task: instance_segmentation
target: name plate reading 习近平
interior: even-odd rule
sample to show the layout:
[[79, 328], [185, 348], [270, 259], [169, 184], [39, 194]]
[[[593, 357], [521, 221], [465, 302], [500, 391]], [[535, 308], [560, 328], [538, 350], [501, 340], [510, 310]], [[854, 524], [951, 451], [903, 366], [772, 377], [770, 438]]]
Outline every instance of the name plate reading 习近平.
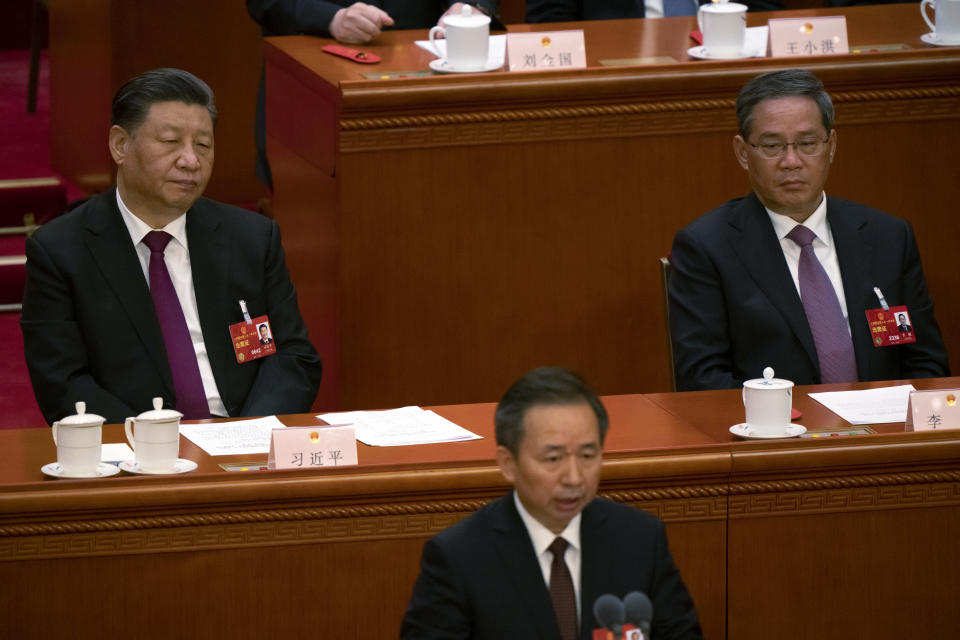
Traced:
[[523, 33], [507, 33], [507, 52], [508, 70], [513, 71], [536, 71], [586, 68], [584, 35], [582, 30], [571, 30], [567, 31]]
[[841, 54], [849, 54], [845, 15], [813, 18], [782, 18], [768, 20], [770, 55], [774, 57], [811, 56]]
[[960, 428], [960, 406], [957, 401], [960, 394], [960, 389], [912, 391], [909, 397], [905, 427], [907, 431], [923, 431]]
[[355, 431], [354, 426], [339, 426], [291, 427], [272, 430], [268, 465], [269, 469], [319, 469], [342, 466], [358, 465], [358, 458]]

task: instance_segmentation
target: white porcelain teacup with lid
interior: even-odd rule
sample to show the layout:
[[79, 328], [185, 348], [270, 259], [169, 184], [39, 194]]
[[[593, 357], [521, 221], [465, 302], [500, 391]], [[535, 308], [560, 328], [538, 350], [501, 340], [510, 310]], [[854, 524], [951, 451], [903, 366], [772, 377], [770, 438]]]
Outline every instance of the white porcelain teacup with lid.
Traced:
[[[448, 15], [443, 17], [443, 26], [435, 26], [429, 30], [429, 39], [431, 46], [439, 57], [444, 59], [447, 65], [454, 70], [482, 70], [488, 62], [490, 17], [478, 11], [474, 11], [470, 5], [463, 5], [461, 12]], [[437, 44], [436, 39], [441, 33], [445, 41], [445, 54]]]
[[745, 409], [745, 421], [749, 429], [759, 435], [776, 435], [784, 432], [791, 423], [793, 381], [775, 378], [772, 367], [766, 367], [763, 371], [763, 377], [744, 381], [743, 386], [743, 401]]
[[127, 440], [134, 451], [137, 465], [140, 471], [147, 473], [170, 473], [174, 471], [179, 457], [179, 430], [182, 413], [172, 409], [163, 409], [163, 399], [156, 396], [153, 400], [153, 409], [142, 413], [135, 418], [127, 417], [124, 424]]
[[75, 404], [76, 413], [53, 423], [52, 428], [52, 436], [57, 448], [57, 461], [64, 477], [96, 477], [101, 455], [102, 428], [105, 418], [99, 415], [86, 413], [86, 403], [78, 400]]

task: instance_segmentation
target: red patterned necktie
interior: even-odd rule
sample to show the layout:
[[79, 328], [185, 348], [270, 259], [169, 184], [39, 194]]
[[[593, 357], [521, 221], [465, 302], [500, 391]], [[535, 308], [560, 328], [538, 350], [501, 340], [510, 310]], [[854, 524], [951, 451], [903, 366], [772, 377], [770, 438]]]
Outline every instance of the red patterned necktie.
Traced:
[[570, 545], [563, 537], [556, 537], [549, 547], [553, 557], [551, 568], [549, 589], [562, 640], [577, 640], [579, 633], [579, 629], [575, 594], [571, 575], [564, 558], [566, 548]]

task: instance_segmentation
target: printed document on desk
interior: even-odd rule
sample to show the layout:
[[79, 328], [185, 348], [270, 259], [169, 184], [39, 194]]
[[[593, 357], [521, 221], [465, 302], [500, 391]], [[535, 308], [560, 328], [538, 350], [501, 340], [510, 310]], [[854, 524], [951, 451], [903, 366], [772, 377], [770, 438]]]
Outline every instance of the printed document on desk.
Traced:
[[323, 414], [316, 416], [330, 424], [354, 424], [357, 439], [370, 446], [399, 446], [464, 441], [482, 438], [431, 411], [426, 411], [416, 405], [396, 409], [380, 411], [355, 411]]
[[211, 456], [265, 454], [269, 453], [271, 434], [273, 429], [286, 427], [275, 415], [259, 418], [226, 422], [198, 424], [181, 424], [179, 432]]
[[853, 425], [905, 422], [910, 392], [915, 390], [912, 385], [899, 385], [899, 386], [853, 391], [810, 393], [809, 397], [816, 400]]

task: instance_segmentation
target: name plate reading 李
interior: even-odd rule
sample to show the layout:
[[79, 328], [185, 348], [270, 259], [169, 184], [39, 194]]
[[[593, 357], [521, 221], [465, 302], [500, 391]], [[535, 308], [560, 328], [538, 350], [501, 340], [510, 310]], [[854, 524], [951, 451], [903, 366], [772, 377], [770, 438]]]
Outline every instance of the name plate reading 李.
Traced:
[[571, 30], [567, 31], [524, 33], [507, 33], [507, 56], [509, 71], [536, 71], [586, 68], [585, 45], [583, 30]]
[[770, 53], [772, 57], [808, 56], [844, 54], [849, 54], [845, 15], [813, 18], [792, 18], [772, 19], [768, 20], [769, 32]]
[[914, 391], [910, 393], [905, 427], [907, 431], [922, 431], [960, 428], [960, 406], [957, 401], [960, 396], [960, 389]]
[[271, 436], [271, 444], [268, 459], [268, 469], [320, 469], [358, 464], [357, 446], [354, 425], [342, 426], [290, 427], [282, 429], [273, 429]]

